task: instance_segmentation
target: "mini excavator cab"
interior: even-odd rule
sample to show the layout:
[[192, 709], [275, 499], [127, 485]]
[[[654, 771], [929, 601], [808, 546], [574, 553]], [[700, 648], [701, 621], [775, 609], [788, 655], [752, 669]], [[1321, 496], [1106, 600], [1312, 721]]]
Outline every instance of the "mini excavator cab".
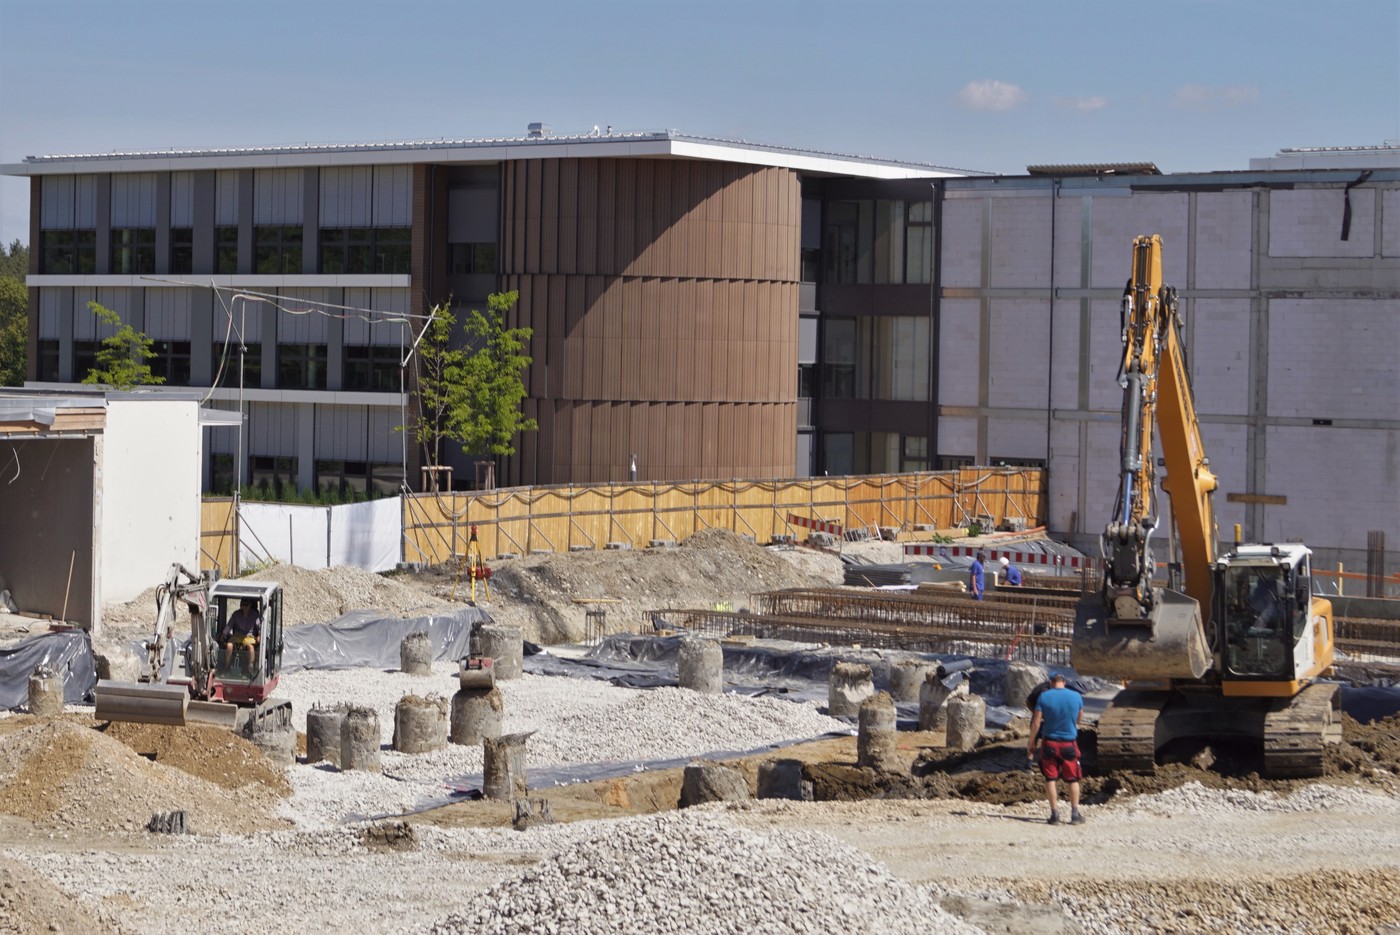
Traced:
[[[223, 699], [232, 701], [253, 700], [249, 691], [276, 680], [281, 667], [283, 647], [282, 594], [281, 587], [272, 581], [218, 581], [211, 589], [206, 639], [216, 685], [213, 694], [219, 694], [217, 684], [223, 683]], [[244, 601], [251, 601], [253, 610], [260, 620], [260, 634], [253, 644], [252, 665], [248, 665], [248, 655], [236, 644], [231, 652], [226, 651], [226, 632], [231, 617], [237, 612]], [[193, 666], [187, 665], [187, 673], [193, 675]]]

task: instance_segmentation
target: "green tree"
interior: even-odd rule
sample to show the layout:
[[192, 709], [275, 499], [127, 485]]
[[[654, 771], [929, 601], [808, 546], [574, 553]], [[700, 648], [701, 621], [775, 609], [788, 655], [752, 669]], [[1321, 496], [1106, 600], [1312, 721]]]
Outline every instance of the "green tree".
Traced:
[[29, 249], [16, 238], [7, 248], [0, 244], [0, 386], [19, 386], [25, 379], [28, 332], [28, 295], [25, 279], [28, 272]]
[[[520, 408], [526, 392], [521, 375], [532, 359], [523, 352], [534, 329], [506, 327], [505, 318], [518, 300], [518, 291], [489, 295], [486, 312], [471, 309], [461, 329], [467, 346], [453, 346], [457, 320], [447, 304], [434, 306], [432, 322], [417, 351], [417, 411], [408, 428], [417, 444], [422, 444], [426, 463], [433, 467], [441, 464], [443, 441], [457, 442], [469, 454], [514, 454], [513, 439], [520, 432], [537, 430], [537, 420], [524, 418]], [[431, 485], [436, 486], [436, 471]]]
[[118, 390], [127, 390], [139, 385], [163, 384], [166, 379], [153, 373], [147, 361], [156, 356], [152, 348], [153, 340], [123, 321], [118, 313], [91, 300], [87, 307], [103, 322], [117, 329], [115, 333], [102, 341], [102, 347], [97, 354], [97, 363], [80, 382], [87, 384], [104, 384]]

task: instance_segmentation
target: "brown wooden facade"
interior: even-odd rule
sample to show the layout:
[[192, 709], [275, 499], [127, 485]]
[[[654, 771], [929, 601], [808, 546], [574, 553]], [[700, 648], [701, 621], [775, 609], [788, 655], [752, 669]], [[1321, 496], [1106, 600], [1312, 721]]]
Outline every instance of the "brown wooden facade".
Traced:
[[505, 485], [625, 480], [634, 454], [640, 479], [779, 477], [795, 474], [797, 309], [801, 202], [798, 176], [791, 169], [670, 159], [551, 159], [508, 162], [501, 165], [501, 288], [521, 293], [512, 325], [534, 328], [525, 413], [539, 421], [539, 431], [522, 436], [517, 455], [506, 460], [501, 480]]

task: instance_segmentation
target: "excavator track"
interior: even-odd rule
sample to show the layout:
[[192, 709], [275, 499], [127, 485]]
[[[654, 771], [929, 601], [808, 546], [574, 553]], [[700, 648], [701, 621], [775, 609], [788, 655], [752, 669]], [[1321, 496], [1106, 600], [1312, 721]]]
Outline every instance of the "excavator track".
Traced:
[[1126, 690], [1117, 694], [1099, 718], [1097, 730], [1097, 759], [1099, 771], [1119, 770], [1151, 774], [1155, 769], [1157, 722], [1160, 713], [1168, 697], [1167, 693]]
[[1340, 696], [1337, 684], [1317, 683], [1306, 688], [1280, 709], [1266, 714], [1264, 720], [1264, 774], [1271, 778], [1302, 778], [1319, 776], [1323, 773], [1325, 745], [1341, 741]]

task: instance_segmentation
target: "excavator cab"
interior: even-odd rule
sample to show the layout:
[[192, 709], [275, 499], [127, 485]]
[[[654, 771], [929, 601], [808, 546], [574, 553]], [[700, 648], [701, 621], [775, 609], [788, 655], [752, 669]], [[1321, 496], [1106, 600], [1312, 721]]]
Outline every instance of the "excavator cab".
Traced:
[[1330, 602], [1312, 597], [1310, 552], [1303, 545], [1237, 545], [1217, 565], [1213, 616], [1219, 643], [1222, 682], [1244, 682], [1288, 684], [1318, 673], [1323, 656], [1330, 665]]
[[[239, 694], [233, 686], [263, 686], [280, 671], [283, 642], [282, 621], [282, 591], [277, 584], [251, 581], [220, 581], [211, 589], [207, 637], [212, 645], [209, 654], [215, 679], [224, 684], [224, 695]], [[250, 609], [260, 620], [260, 632], [249, 653], [236, 644], [231, 652], [227, 650], [226, 632], [233, 617], [245, 602], [251, 602]]]

